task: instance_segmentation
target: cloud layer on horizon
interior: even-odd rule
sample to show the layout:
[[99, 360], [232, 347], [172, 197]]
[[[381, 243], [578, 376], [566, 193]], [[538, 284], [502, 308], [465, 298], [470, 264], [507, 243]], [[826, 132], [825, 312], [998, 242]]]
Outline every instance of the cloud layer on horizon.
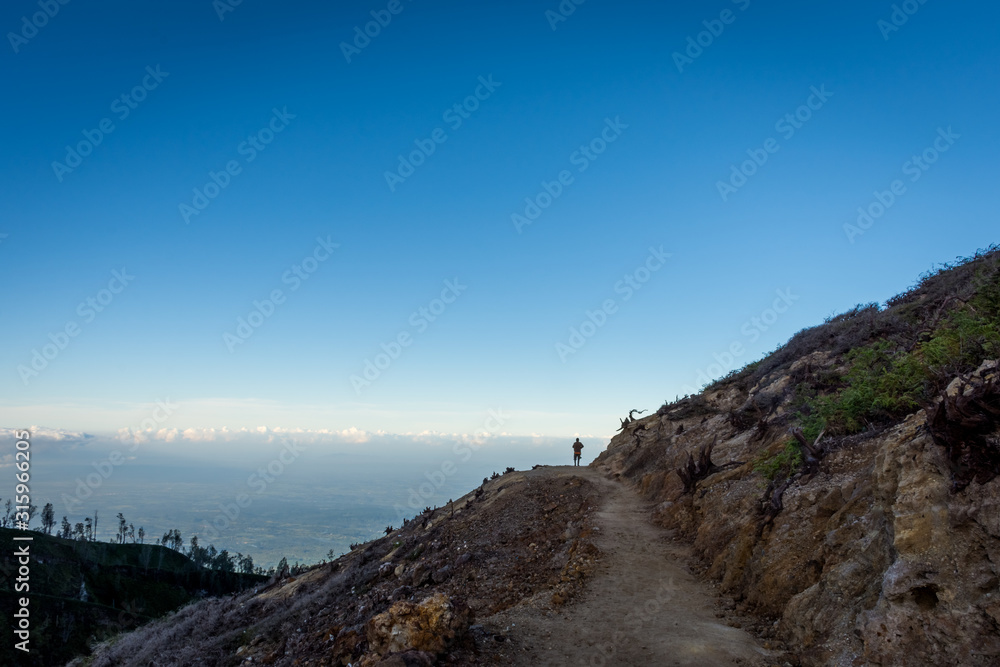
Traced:
[[[368, 431], [352, 427], [343, 430], [291, 428], [258, 426], [254, 428], [153, 428], [145, 429], [123, 428], [112, 434], [94, 434], [55, 428], [33, 426], [29, 429], [32, 445], [60, 445], [74, 447], [92, 443], [122, 443], [131, 446], [138, 444], [172, 444], [239, 443], [246, 445], [268, 445], [287, 441], [316, 445], [335, 445], [380, 443], [402, 445], [409, 443], [431, 446], [462, 442], [470, 444], [484, 445], [499, 439], [524, 445], [544, 446], [564, 439], [536, 434], [528, 435], [514, 435], [504, 432], [491, 432], [484, 428], [472, 433], [425, 431], [414, 433], [392, 433], [385, 431]], [[0, 439], [13, 440], [22, 429], [0, 428]]]

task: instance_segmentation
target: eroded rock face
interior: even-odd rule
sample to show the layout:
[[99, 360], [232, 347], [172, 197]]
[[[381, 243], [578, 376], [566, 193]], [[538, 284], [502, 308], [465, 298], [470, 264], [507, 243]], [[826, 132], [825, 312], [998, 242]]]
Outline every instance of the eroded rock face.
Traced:
[[465, 633], [470, 623], [470, 614], [465, 606], [439, 593], [427, 598], [418, 604], [407, 601], [396, 602], [386, 611], [371, 618], [366, 627], [366, 635], [372, 652], [379, 656], [410, 651], [424, 652], [435, 655], [442, 653], [453, 640]]
[[[764, 439], [727, 421], [724, 409], [747, 404], [752, 395], [733, 389], [704, 395], [704, 408], [678, 420], [666, 412], [639, 421], [647, 427], [637, 438], [632, 426], [614, 439], [597, 464], [657, 503], [656, 520], [691, 541], [707, 576], [714, 579], [745, 608], [762, 616], [759, 633], [783, 641], [803, 665], [942, 665], [1000, 665], [1000, 477], [956, 489], [954, 456], [933, 436], [923, 410], [883, 433], [837, 440], [814, 473], [793, 477], [783, 496], [783, 507], [770, 524], [762, 520], [761, 501], [766, 479], [752, 465], [762, 453], [779, 451], [787, 435], [781, 429]], [[745, 460], [745, 465], [699, 480], [694, 493], [686, 493], [675, 469], [715, 437], [714, 464]], [[993, 381], [997, 365], [992, 361], [947, 389], [952, 396]], [[997, 432], [978, 436], [996, 444]]]
[[880, 577], [881, 595], [875, 607], [858, 615], [858, 624], [866, 660], [876, 664], [903, 664], [899, 660], [902, 650], [914, 656], [910, 664], [933, 665], [982, 665], [1000, 663], [1000, 634], [997, 623], [998, 601], [997, 557], [1000, 553], [999, 537], [975, 519], [983, 502], [995, 507], [1000, 491], [995, 483], [971, 486], [968, 493], [950, 494], [951, 481], [945, 453], [919, 426], [920, 414], [884, 440], [885, 455], [877, 475], [886, 487], [883, 498], [891, 513], [894, 560]]

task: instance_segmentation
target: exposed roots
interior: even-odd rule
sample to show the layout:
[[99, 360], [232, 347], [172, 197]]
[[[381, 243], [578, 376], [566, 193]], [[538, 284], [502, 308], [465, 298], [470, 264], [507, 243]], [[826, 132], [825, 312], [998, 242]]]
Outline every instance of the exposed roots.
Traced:
[[973, 481], [983, 485], [1000, 475], [1000, 452], [994, 436], [1000, 424], [1000, 385], [995, 365], [992, 373], [983, 379], [981, 369], [970, 375], [959, 378], [957, 387], [953, 384], [927, 410], [927, 423], [928, 429], [935, 442], [946, 449], [952, 472], [952, 493], [960, 492]]
[[689, 451], [687, 461], [684, 466], [676, 470], [684, 485], [683, 493], [693, 493], [698, 481], [702, 480], [711, 475], [729, 468], [741, 466], [744, 462], [735, 461], [718, 466], [711, 461], [711, 454], [718, 439], [713, 439], [711, 443], [705, 446], [700, 451], [696, 461]]

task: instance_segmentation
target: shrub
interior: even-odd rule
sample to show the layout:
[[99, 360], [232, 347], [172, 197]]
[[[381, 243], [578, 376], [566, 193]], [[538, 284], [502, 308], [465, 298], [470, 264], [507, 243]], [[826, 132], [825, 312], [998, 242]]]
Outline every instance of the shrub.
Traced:
[[747, 389], [750, 385], [747, 383], [753, 376], [754, 372], [760, 365], [763, 360], [761, 359], [749, 363], [740, 368], [733, 369], [725, 375], [705, 385], [702, 390], [709, 391], [716, 390], [728, 385], [733, 384], [743, 389]]
[[769, 481], [779, 478], [790, 477], [800, 468], [803, 462], [800, 445], [794, 439], [788, 441], [783, 449], [774, 454], [763, 454], [754, 461], [753, 470], [762, 474]]
[[[842, 378], [842, 388], [828, 396], [804, 397], [799, 406], [799, 418], [807, 437], [815, 437], [824, 426], [832, 436], [856, 433], [877, 424], [888, 423], [927, 405], [951, 378], [976, 368], [983, 359], [1000, 357], [1000, 322], [997, 317], [986, 318], [977, 309], [962, 306], [951, 311], [933, 331], [927, 333], [924, 341], [907, 350], [887, 341], [880, 341], [850, 351], [846, 356], [849, 368]], [[988, 312], [991, 305], [988, 301], [982, 308]]]

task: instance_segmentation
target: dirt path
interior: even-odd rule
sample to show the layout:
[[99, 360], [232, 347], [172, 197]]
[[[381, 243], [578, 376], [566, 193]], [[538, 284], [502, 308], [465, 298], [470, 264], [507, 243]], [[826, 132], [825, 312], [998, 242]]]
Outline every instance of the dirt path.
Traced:
[[648, 510], [637, 496], [621, 484], [604, 478], [600, 472], [584, 467], [551, 468], [552, 474], [577, 474], [600, 486], [606, 501], [597, 514], [596, 544], [604, 555], [582, 593], [564, 607], [546, 613], [536, 608], [517, 607], [490, 619], [491, 624], [505, 623], [509, 628], [512, 664], [537, 666], [620, 665], [664, 666], [681, 665], [739, 665], [743, 667], [765, 665], [767, 653], [748, 632], [725, 625], [716, 616], [716, 598], [711, 588], [690, 575], [682, 564], [682, 553], [671, 545], [664, 531], [649, 523]]

